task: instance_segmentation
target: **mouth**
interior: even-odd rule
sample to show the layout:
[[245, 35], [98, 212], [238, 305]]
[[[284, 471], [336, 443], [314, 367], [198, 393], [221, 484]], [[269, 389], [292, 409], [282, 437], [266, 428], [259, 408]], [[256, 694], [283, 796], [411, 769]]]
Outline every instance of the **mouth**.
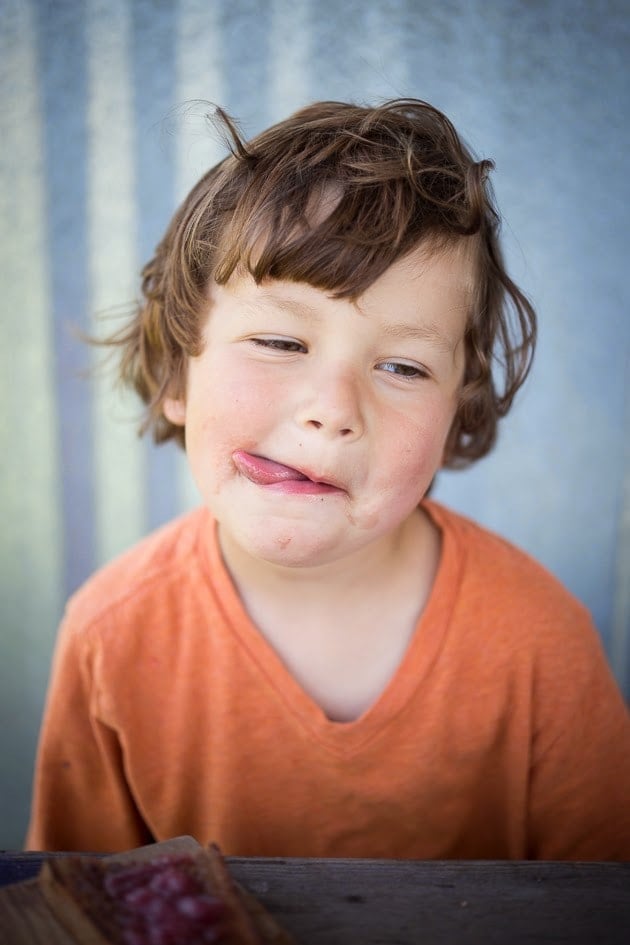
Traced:
[[331, 480], [318, 478], [307, 471], [283, 464], [267, 458], [241, 450], [237, 450], [232, 454], [232, 458], [238, 472], [254, 484], [288, 494], [313, 494], [336, 493], [344, 491], [341, 487]]

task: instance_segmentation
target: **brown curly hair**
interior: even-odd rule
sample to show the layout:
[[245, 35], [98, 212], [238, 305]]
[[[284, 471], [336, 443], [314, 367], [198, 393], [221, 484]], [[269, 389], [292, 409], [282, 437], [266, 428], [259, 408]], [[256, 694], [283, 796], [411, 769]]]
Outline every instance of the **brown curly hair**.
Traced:
[[[229, 116], [218, 108], [215, 117], [231, 153], [202, 177], [177, 210], [152, 260], [143, 268], [143, 300], [129, 326], [104, 342], [122, 347], [120, 378], [136, 390], [148, 408], [141, 432], [151, 429], [156, 443], [173, 438], [184, 445], [184, 430], [168, 421], [163, 412], [164, 398], [184, 396], [187, 358], [200, 354], [210, 283], [225, 284], [236, 270], [250, 273], [257, 283], [269, 278], [305, 282], [341, 298], [356, 299], [394, 262], [422, 244], [432, 251], [472, 239], [477, 275], [465, 337], [465, 371], [458, 410], [447, 440], [444, 465], [461, 467], [485, 455], [495, 443], [498, 420], [506, 414], [529, 371], [535, 343], [536, 319], [532, 306], [505, 271], [499, 241], [500, 221], [487, 177], [494, 163], [475, 159], [445, 115], [423, 101], [400, 98], [372, 108], [330, 101], [312, 104], [246, 142]], [[331, 188], [337, 197], [326, 217], [311, 211]]]

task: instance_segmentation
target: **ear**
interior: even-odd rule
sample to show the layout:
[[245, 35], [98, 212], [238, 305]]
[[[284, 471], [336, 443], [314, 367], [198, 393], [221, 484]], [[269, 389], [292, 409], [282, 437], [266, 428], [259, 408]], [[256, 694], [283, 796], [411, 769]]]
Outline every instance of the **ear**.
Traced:
[[183, 398], [178, 399], [166, 397], [163, 402], [163, 412], [166, 419], [176, 426], [184, 426], [186, 421], [186, 404]]

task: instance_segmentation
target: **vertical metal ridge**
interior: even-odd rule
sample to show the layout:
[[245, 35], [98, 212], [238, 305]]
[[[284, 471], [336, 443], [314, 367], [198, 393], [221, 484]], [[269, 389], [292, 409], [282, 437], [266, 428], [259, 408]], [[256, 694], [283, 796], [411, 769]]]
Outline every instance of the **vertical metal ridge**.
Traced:
[[[151, 258], [175, 209], [174, 176], [174, 141], [169, 126], [169, 116], [175, 104], [175, 52], [176, 10], [174, 4], [164, 3], [158, 6], [145, 0], [128, 4], [131, 17], [131, 68], [133, 115], [135, 134], [134, 155], [136, 174], [137, 251], [140, 268]], [[170, 444], [156, 448], [147, 436], [143, 444], [146, 473], [144, 478], [145, 514], [146, 527], [150, 530], [173, 518], [179, 511], [175, 484], [177, 480], [175, 448]]]
[[[128, 0], [87, 0], [88, 104], [87, 203], [88, 207], [89, 295], [94, 334], [101, 337], [121, 327], [131, 315], [138, 295], [139, 265], [137, 256], [136, 189], [134, 154], [135, 135], [132, 109], [130, 46], [130, 16]], [[103, 370], [104, 363], [115, 365], [110, 353], [98, 348], [93, 351], [95, 368], [93, 379], [94, 478], [97, 552], [97, 563], [102, 564], [139, 539], [146, 529], [144, 501], [145, 453], [135, 434], [142, 411], [140, 401], [133, 392], [113, 388], [114, 370]]]
[[36, 28], [38, 80], [43, 116], [42, 151], [46, 177], [45, 235], [50, 276], [50, 297], [55, 365], [55, 396], [58, 409], [60, 465], [62, 469], [61, 500], [64, 539], [63, 552], [63, 586], [66, 597], [92, 573], [96, 562], [94, 494], [93, 437], [90, 387], [84, 376], [89, 363], [89, 354], [75, 336], [74, 330], [88, 331], [86, 180], [87, 117], [85, 23], [84, 7], [67, 2], [59, 4], [37, 4]]
[[630, 382], [626, 373], [625, 424], [621, 433], [625, 443], [623, 476], [622, 480], [616, 558], [612, 632], [611, 636], [610, 657], [613, 670], [626, 698], [630, 703]]

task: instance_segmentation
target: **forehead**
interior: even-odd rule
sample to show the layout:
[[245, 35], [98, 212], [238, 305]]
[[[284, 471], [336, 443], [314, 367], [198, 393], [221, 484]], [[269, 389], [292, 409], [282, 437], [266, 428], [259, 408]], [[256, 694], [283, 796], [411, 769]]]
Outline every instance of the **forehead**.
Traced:
[[475, 293], [476, 277], [475, 255], [468, 246], [454, 245], [444, 248], [420, 247], [391, 265], [357, 300], [357, 307], [366, 314], [375, 313], [392, 331], [397, 326], [419, 326], [421, 330], [430, 329], [453, 345], [461, 338], [466, 328]]
[[373, 288], [377, 291], [395, 287], [405, 291], [420, 293], [441, 287], [449, 290], [470, 294], [475, 290], [477, 275], [477, 253], [476, 240], [468, 238], [461, 238], [443, 245], [435, 241], [429, 240], [417, 246], [413, 250], [390, 265], [381, 278], [377, 279], [364, 294], [365, 297]]
[[338, 298], [329, 290], [316, 287], [304, 282], [267, 278], [257, 283], [245, 269], [237, 270], [225, 284], [212, 286], [210, 311], [216, 306], [217, 313], [235, 314], [247, 320], [271, 316], [309, 323], [315, 323], [329, 314], [340, 315], [346, 310], [354, 310], [391, 337], [406, 338], [430, 338], [450, 349], [456, 345], [464, 333], [472, 303], [474, 288], [474, 256], [467, 247], [454, 246], [446, 248], [420, 247], [394, 263], [355, 299]]

